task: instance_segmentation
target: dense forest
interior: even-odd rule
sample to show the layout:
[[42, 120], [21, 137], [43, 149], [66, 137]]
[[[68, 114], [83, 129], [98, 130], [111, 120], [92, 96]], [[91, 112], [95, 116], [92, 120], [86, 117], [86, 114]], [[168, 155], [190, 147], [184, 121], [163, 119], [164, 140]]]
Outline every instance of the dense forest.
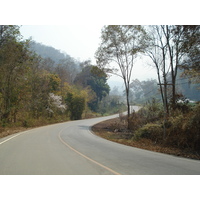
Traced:
[[[92, 65], [90, 61], [86, 61], [80, 62], [68, 55], [60, 52], [52, 47], [45, 46], [34, 41], [24, 40], [21, 35], [19, 26], [5, 26], [1, 25], [0, 28], [0, 127], [8, 126], [12, 125], [25, 127], [32, 126], [71, 119], [77, 119], [86, 118], [98, 115], [98, 113], [104, 114], [107, 112], [115, 112], [121, 107], [117, 103], [114, 98], [108, 96], [110, 89], [107, 83], [107, 75], [101, 69], [96, 66]], [[107, 98], [105, 107], [103, 109], [100, 103], [104, 98]]]

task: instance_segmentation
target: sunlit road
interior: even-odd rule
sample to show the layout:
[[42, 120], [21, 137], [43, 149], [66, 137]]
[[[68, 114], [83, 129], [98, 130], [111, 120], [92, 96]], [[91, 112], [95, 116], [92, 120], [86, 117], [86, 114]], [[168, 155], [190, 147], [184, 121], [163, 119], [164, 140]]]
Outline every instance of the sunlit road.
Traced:
[[128, 174], [126, 175], [136, 174], [200, 174], [200, 161], [182, 158], [153, 152], [118, 144], [101, 138], [95, 135], [90, 132], [90, 126], [99, 122], [117, 116], [113, 116], [109, 117], [99, 118], [68, 122], [37, 128], [7, 137], [0, 140], [0, 175], [6, 174], [9, 175], [13, 174], [20, 175], [24, 174], [29, 175], [55, 175], [59, 174], [62, 175], [74, 175], [113, 174]]

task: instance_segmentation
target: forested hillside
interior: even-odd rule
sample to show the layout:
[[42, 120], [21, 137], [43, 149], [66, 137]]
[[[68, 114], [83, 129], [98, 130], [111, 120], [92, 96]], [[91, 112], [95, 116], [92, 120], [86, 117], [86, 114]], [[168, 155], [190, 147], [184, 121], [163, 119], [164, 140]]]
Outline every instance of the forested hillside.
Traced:
[[29, 43], [31, 51], [34, 51], [35, 52], [43, 58], [50, 58], [57, 64], [62, 60], [66, 58], [67, 58], [71, 57], [69, 55], [65, 53], [65, 54], [61, 52], [61, 51], [54, 48], [53, 47], [44, 45], [45, 44], [38, 43], [35, 41], [30, 41], [30, 43]]
[[[99, 112], [103, 114], [100, 110], [100, 101], [109, 94], [109, 87], [107, 83], [107, 75], [100, 69], [96, 66], [93, 66], [90, 61], [80, 62], [68, 55], [62, 53], [52, 47], [48, 47], [33, 41], [23, 40], [19, 30], [19, 26], [7, 26], [1, 25], [0, 28], [0, 126], [3, 127], [12, 125], [25, 127], [32, 126], [71, 119], [80, 119], [83, 117], [89, 117], [97, 115], [93, 112]], [[110, 103], [109, 101], [106, 102], [107, 108], [109, 107]]]

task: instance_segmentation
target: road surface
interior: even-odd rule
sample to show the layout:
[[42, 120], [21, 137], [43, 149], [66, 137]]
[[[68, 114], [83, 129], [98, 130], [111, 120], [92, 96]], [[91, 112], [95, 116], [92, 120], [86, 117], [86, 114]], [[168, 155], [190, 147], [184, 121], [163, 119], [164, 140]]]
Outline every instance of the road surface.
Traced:
[[200, 174], [200, 161], [183, 158], [149, 151], [123, 145], [106, 140], [95, 135], [90, 130], [90, 126], [101, 121], [116, 117], [115, 115], [110, 117], [106, 117], [84, 120], [74, 121], [52, 125], [37, 128], [23, 132], [0, 139], [0, 174], [3, 175], [59, 175], [96, 175], [100, 174], [107, 175], [120, 174], [124, 175], [141, 174], [152, 175], [160, 174], [164, 175], [171, 174]]

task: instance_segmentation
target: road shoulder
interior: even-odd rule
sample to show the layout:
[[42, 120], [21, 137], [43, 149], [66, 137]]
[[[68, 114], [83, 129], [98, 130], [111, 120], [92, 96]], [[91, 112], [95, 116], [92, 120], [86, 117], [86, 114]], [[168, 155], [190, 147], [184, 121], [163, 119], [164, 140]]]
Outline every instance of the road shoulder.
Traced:
[[169, 147], [165, 145], [155, 143], [149, 139], [147, 139], [143, 138], [138, 140], [134, 140], [132, 139], [133, 135], [132, 134], [125, 131], [123, 131], [123, 126], [121, 129], [117, 128], [115, 130], [114, 126], [119, 123], [120, 123], [119, 118], [114, 118], [116, 119], [112, 119], [101, 122], [92, 126], [91, 129], [94, 134], [105, 139], [122, 144], [134, 147], [152, 151], [157, 152], [164, 153], [177, 156], [194, 159], [200, 160], [200, 155], [195, 154], [195, 152], [192, 152], [188, 150], [184, 150], [182, 149]]

